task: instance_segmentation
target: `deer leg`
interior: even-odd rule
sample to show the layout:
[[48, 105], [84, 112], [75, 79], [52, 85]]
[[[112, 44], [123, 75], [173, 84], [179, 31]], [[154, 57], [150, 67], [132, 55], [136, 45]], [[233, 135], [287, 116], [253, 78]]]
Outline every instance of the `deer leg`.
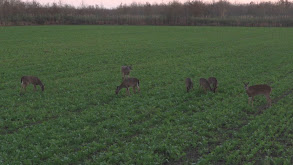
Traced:
[[267, 99], [268, 105], [270, 108], [271, 104], [271, 100], [269, 95], [267, 95], [266, 97]]
[[20, 89], [20, 93], [21, 93], [24, 87], [23, 88], [23, 84], [22, 84]]
[[253, 101], [254, 97], [253, 96], [251, 100], [252, 102], [252, 108], [253, 106]]
[[36, 85], [34, 85], [34, 91], [36, 91]]
[[139, 93], [140, 91], [139, 82], [138, 84], [137, 82], [136, 87], [138, 90]]
[[27, 84], [22, 84], [22, 86], [21, 91], [22, 89], [23, 88], [26, 93], [26, 88]]
[[130, 95], [129, 88], [126, 88], [127, 90], [128, 95]]

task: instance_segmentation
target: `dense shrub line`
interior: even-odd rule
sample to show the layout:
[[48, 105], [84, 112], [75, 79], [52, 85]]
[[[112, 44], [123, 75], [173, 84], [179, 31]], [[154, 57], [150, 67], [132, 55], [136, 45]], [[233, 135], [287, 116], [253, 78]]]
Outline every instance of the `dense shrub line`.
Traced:
[[286, 0], [280, 0], [274, 3], [270, 2], [253, 3], [245, 4], [233, 4], [227, 1], [223, 0], [211, 3], [206, 3], [199, 1], [189, 1], [182, 3], [175, 1], [168, 3], [152, 4], [148, 3], [142, 4], [133, 3], [129, 5], [122, 4], [116, 8], [108, 9], [97, 5], [93, 6], [86, 6], [76, 7], [61, 3], [57, 3], [42, 5], [36, 1], [30, 2], [23, 2], [19, 0], [0, 0], [0, 25], [38, 25], [61, 24], [80, 24], [111, 25], [180, 25], [199, 26], [203, 25], [220, 26], [286, 26], [284, 27], [293, 26], [293, 3]]

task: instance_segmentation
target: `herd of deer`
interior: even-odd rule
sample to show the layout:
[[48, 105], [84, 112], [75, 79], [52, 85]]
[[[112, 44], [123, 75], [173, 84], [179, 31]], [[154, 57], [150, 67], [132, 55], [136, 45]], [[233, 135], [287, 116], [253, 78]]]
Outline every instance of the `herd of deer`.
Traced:
[[[265, 84], [250, 86], [247, 85], [250, 83], [244, 83], [244, 86], [247, 94], [249, 98], [248, 99], [248, 105], [251, 102], [253, 108], [253, 100], [256, 95], [265, 95], [269, 106], [271, 106], [271, 101], [270, 94], [272, 90], [272, 89], [269, 85]], [[122, 66], [121, 68], [122, 78], [122, 82], [119, 87], [118, 85], [115, 92], [117, 95], [122, 88], [126, 88], [126, 91], [128, 95], [130, 95], [129, 90], [130, 87], [133, 87], [134, 94], [136, 91], [136, 87], [140, 92], [139, 81], [137, 78], [130, 78], [129, 75], [132, 68], [131, 66]], [[23, 88], [26, 92], [26, 87], [30, 84], [34, 84], [34, 89], [36, 92], [36, 87], [38, 84], [41, 88], [43, 92], [44, 90], [44, 86], [43, 84], [38, 77], [30, 76], [24, 76], [22, 77], [21, 78], [21, 87], [22, 85], [21, 92]], [[205, 91], [209, 90], [215, 93], [218, 86], [218, 82], [216, 78], [211, 76], [208, 80], [204, 78], [200, 78], [199, 83], [199, 87], [201, 86]], [[188, 93], [193, 87], [193, 83], [191, 79], [190, 78], [186, 78], [185, 85], [186, 83], [186, 89]], [[212, 86], [214, 88], [211, 88], [211, 84]]]

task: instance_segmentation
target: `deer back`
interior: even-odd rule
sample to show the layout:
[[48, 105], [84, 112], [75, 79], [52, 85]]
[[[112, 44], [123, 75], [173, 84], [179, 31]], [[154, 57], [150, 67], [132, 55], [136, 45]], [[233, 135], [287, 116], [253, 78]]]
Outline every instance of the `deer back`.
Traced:
[[212, 90], [208, 81], [209, 80], [207, 80], [204, 78], [200, 78], [200, 85], [204, 87], [206, 89], [208, 89], [212, 91]]
[[217, 87], [217, 85], [218, 83], [216, 78], [214, 77], [209, 77], [208, 80], [209, 83], [214, 85], [213, 86], [213, 87]]
[[218, 84], [217, 79], [214, 77], [210, 77], [209, 76], [208, 81], [210, 84], [211, 85], [212, 83], [213, 87], [213, 91], [215, 94], [216, 88], [217, 90]]
[[139, 85], [139, 80], [136, 78], [127, 78], [124, 80], [123, 81], [121, 85], [124, 87], [133, 87], [137, 85], [138, 83]]
[[271, 88], [269, 85], [263, 84], [259, 84], [261, 85], [255, 85], [248, 87], [248, 89], [246, 91], [249, 96], [254, 96], [263, 94], [261, 95], [268, 95], [270, 94], [272, 89]]
[[39, 78], [38, 77], [30, 76], [24, 76], [21, 78], [21, 82], [24, 83], [28, 84], [29, 83], [36, 85], [43, 85]]

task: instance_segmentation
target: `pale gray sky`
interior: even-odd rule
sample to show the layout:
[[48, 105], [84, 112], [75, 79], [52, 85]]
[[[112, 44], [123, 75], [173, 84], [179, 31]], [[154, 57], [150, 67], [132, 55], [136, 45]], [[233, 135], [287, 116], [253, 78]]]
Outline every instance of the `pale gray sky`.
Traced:
[[[163, 3], [161, 2], [167, 3], [172, 1], [174, 0], [62, 0], [60, 1], [64, 4], [68, 4], [76, 6], [76, 7], [81, 6], [82, 2], [86, 5], [97, 5], [102, 6], [108, 8], [113, 8], [119, 6], [121, 3], [126, 4], [131, 4], [132, 2], [143, 3], [148, 2], [152, 4], [155, 3]], [[232, 3], [247, 3], [252, 2], [250, 1], [257, 2], [271, 1], [273, 2], [278, 0], [227, 0], [230, 1]], [[57, 3], [61, 0], [34, 0], [39, 2], [42, 4], [47, 4], [47, 3], [51, 4], [55, 2], [56, 3]], [[204, 2], [212, 2], [212, 0], [201, 0]], [[176, 1], [184, 2], [189, 1], [187, 0], [178, 0]], [[25, 1], [33, 1], [31, 0], [22, 0]], [[217, 1], [219, 0], [214, 0]], [[193, 0], [190, 0], [191, 1]]]

